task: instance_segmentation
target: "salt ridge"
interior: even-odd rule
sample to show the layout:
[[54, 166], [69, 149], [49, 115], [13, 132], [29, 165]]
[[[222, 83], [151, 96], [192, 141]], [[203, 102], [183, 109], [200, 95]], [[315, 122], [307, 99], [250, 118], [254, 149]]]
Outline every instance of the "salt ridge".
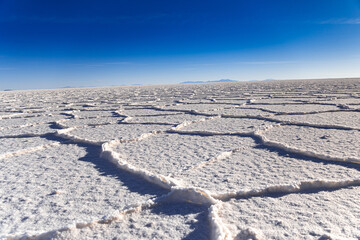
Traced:
[[360, 164], [360, 158], [352, 157], [343, 157], [345, 158], [331, 156], [330, 154], [326, 154], [318, 153], [316, 152], [289, 146], [287, 144], [276, 141], [272, 141], [267, 139], [263, 133], [275, 127], [279, 127], [282, 125], [280, 124], [276, 124], [278, 125], [274, 125], [267, 127], [268, 128], [262, 130], [258, 130], [254, 132], [254, 136], [259, 138], [261, 140], [262, 144], [270, 147], [274, 147], [285, 151], [291, 153], [299, 154], [303, 156], [309, 157], [313, 157], [324, 160], [328, 161], [345, 162], [349, 162], [353, 163]]

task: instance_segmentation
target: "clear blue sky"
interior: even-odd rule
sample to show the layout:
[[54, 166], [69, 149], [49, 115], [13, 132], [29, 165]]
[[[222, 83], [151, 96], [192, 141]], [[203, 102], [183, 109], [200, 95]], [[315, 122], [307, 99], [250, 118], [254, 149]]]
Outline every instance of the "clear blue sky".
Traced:
[[0, 89], [17, 89], [118, 85], [176, 83], [184, 81], [204, 81], [228, 78], [236, 80], [314, 78], [339, 77], [360, 77], [360, 0], [282, 0], [220, 1], [204, 0], [160, 1], [116, 0], [112, 1], [72, 0], [0, 0]]

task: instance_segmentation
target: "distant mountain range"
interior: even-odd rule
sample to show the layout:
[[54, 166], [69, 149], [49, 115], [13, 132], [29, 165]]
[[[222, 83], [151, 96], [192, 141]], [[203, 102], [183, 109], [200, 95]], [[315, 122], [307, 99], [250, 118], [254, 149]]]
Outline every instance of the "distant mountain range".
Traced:
[[225, 79], [219, 79], [221, 80], [206, 81], [190, 81], [182, 82], [179, 84], [183, 84], [196, 83], [210, 83], [225, 82], [238, 82], [237, 80]]

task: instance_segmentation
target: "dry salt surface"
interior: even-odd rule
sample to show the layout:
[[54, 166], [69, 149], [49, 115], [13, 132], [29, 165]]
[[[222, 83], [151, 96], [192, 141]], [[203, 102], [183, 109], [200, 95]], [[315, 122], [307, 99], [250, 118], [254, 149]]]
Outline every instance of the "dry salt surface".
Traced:
[[360, 239], [360, 154], [359, 150], [360, 142], [360, 79], [278, 81], [123, 87], [0, 92], [0, 239], [252, 239]]

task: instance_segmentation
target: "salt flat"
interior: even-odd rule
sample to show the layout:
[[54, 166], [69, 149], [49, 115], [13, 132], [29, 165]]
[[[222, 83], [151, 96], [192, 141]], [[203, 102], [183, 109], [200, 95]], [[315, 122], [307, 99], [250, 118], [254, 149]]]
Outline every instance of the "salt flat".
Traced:
[[360, 149], [360, 79], [329, 79], [319, 80], [277, 81], [95, 88], [0, 92], [0, 239], [360, 239]]

